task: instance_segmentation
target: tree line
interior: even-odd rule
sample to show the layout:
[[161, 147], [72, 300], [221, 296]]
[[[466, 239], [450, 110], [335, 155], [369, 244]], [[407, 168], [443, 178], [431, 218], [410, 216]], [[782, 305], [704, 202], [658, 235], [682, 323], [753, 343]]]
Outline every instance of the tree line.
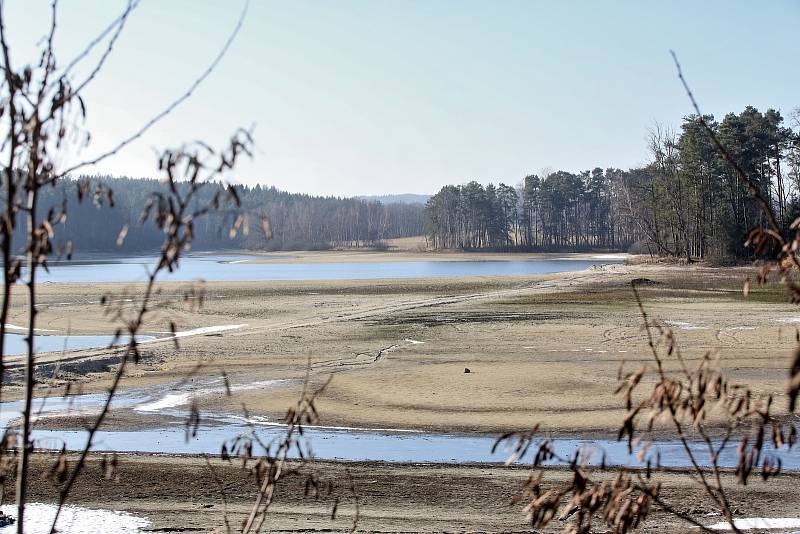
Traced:
[[[382, 203], [378, 201], [288, 193], [275, 188], [257, 186], [234, 186], [242, 207], [235, 210], [222, 206], [194, 223], [193, 249], [200, 250], [237, 249], [258, 250], [316, 250], [334, 247], [380, 247], [386, 239], [423, 234], [423, 204]], [[55, 186], [42, 189], [38, 212], [43, 218], [49, 210], [65, 208], [68, 215], [59, 225], [56, 244], [65, 248], [70, 241], [77, 251], [134, 253], [157, 251], [163, 239], [162, 233], [152, 221], [139, 222], [150, 193], [165, 187], [156, 180], [119, 177], [84, 177], [59, 181]], [[226, 190], [228, 185], [211, 183], [196, 195], [195, 204], [204, 206], [217, 194]], [[242, 219], [235, 234], [225, 231], [241, 215]], [[26, 228], [19, 226], [15, 229], [16, 238], [23, 240]]]
[[430, 199], [426, 206], [426, 229], [429, 241], [434, 248], [493, 249], [569, 249], [596, 248], [611, 249], [630, 245], [638, 235], [635, 228], [626, 226], [615, 211], [614, 184], [618, 170], [598, 168], [577, 174], [564, 171], [552, 172], [543, 177], [536, 175], [527, 175], [519, 186], [513, 187], [503, 183], [484, 186], [474, 181], [458, 186], [446, 186]]
[[[744, 245], [749, 232], [767, 223], [751, 192], [722, 157], [696, 116], [687, 116], [677, 132], [657, 125], [649, 133], [650, 163], [633, 169], [597, 168], [575, 173], [563, 170], [527, 175], [518, 185], [469, 183], [445, 186], [425, 204], [387, 203], [369, 199], [326, 197], [290, 193], [259, 185], [235, 187], [247, 222], [232, 236], [219, 230], [240, 213], [220, 209], [195, 225], [195, 249], [291, 250], [381, 246], [384, 240], [425, 234], [432, 249], [535, 250], [629, 250], [690, 258], [748, 258], [755, 252]], [[154, 180], [102, 176], [67, 179], [43, 190], [38, 210], [43, 218], [51, 208], [69, 204], [68, 216], [58, 234], [60, 243], [73, 242], [78, 250], [118, 252], [155, 251], [162, 237], [153, 223], [137, 224], [150, 193], [163, 186]], [[779, 112], [748, 107], [740, 113], [729, 113], [719, 122], [712, 116], [702, 117], [769, 204], [782, 228], [787, 228], [800, 214], [800, 119], [796, 111], [788, 126]], [[199, 201], [207, 202], [226, 185], [216, 183], [204, 190]], [[91, 194], [81, 202], [75, 193], [81, 184]], [[16, 227], [20, 240], [25, 228]]]
[[[628, 249], [634, 245], [637, 252], [692, 258], [751, 258], [756, 251], [744, 245], [750, 232], [767, 222], [753, 195], [716, 148], [696, 115], [685, 117], [677, 133], [658, 125], [649, 131], [650, 164], [626, 170], [597, 168], [577, 173], [562, 170], [529, 175], [514, 187], [502, 183], [484, 186], [474, 181], [459, 186], [447, 185], [428, 201], [425, 211], [425, 228], [429, 243], [433, 248], [578, 250], [585, 249]], [[770, 205], [780, 225], [787, 228], [800, 214], [800, 117], [796, 111], [788, 127], [780, 113], [771, 109], [763, 113], [750, 106], [739, 114], [729, 113], [719, 122], [712, 116], [702, 117], [757, 187], [759, 195]]]

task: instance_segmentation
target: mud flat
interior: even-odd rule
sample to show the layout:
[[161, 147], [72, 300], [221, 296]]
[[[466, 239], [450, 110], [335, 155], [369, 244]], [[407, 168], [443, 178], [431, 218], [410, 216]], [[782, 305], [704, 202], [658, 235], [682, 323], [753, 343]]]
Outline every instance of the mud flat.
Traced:
[[[524, 468], [471, 465], [462, 466], [331, 462], [319, 462], [309, 466], [299, 466], [299, 476], [287, 478], [278, 490], [276, 501], [266, 523], [271, 532], [348, 531], [353, 526], [354, 498], [348, 480], [351, 475], [359, 506], [358, 530], [372, 532], [530, 532], [521, 504], [511, 502], [530, 471]], [[246, 515], [256, 496], [256, 483], [252, 476], [238, 464], [197, 457], [122, 455], [117, 480], [103, 480], [97, 455], [91, 458], [85, 474], [75, 488], [70, 503], [81, 507], [124, 511], [149, 521], [148, 531], [171, 532], [225, 532], [225, 519], [235, 529]], [[799, 503], [796, 490], [800, 475], [784, 475], [767, 484], [755, 479], [745, 492], [736, 487], [733, 475], [727, 474], [723, 481], [732, 488], [732, 503], [738, 517], [796, 518]], [[665, 474], [661, 496], [681, 511], [708, 525], [723, 521], [686, 476], [679, 474]], [[661, 512], [654, 512], [640, 531], [655, 532], [670, 528], [677, 532], [692, 532], [687, 525]], [[313, 470], [323, 483], [334, 482], [333, 492], [322, 491], [318, 499], [304, 497], [304, 481]], [[52, 499], [53, 482], [43, 477], [33, 476], [32, 500]], [[549, 485], [563, 482], [569, 474], [561, 469], [549, 469], [546, 475]], [[36, 455], [35, 468], [44, 474], [54, 459], [51, 455]], [[559, 532], [566, 523], [555, 520], [548, 532]], [[338, 499], [336, 519], [331, 519], [331, 510]], [[603, 532], [602, 521], [598, 519], [597, 528]]]

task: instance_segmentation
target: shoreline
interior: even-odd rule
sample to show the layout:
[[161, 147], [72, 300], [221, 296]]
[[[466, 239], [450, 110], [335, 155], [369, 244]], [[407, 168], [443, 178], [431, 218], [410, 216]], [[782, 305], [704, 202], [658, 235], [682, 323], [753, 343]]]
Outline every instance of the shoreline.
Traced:
[[[305, 262], [357, 262], [359, 257], [368, 262], [379, 261], [474, 261], [498, 259], [498, 261], [509, 260], [535, 260], [562, 257], [566, 259], [598, 259], [604, 257], [624, 259], [628, 257], [645, 256], [628, 253], [620, 250], [592, 249], [581, 251], [496, 251], [449, 249], [390, 248], [386, 249], [366, 248], [335, 248], [319, 250], [279, 250], [275, 251], [236, 249], [191, 250], [182, 254], [186, 257], [243, 256], [253, 257], [258, 261], [268, 262], [272, 259], [276, 262], [300, 263]], [[158, 257], [159, 251], [142, 250], [125, 252], [97, 251], [75, 252], [71, 259], [57, 259], [47, 262], [52, 265], [98, 262], [112, 262], [117, 259], [126, 260]]]
[[262, 256], [268, 257], [245, 262], [262, 264], [277, 263], [369, 263], [403, 261], [509, 261], [598, 260], [604, 259], [625, 260], [632, 257], [631, 254], [616, 252], [493, 252], [443, 250], [419, 252], [412, 251], [332, 250], [328, 251], [307, 251], [248, 253], [243, 255]]

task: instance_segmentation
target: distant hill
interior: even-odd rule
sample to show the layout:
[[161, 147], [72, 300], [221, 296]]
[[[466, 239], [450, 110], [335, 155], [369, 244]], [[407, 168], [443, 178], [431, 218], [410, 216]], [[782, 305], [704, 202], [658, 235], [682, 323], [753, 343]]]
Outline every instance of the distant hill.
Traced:
[[425, 204], [431, 197], [431, 195], [419, 194], [391, 194], [387, 195], [357, 196], [357, 198], [369, 201], [378, 201], [384, 204]]

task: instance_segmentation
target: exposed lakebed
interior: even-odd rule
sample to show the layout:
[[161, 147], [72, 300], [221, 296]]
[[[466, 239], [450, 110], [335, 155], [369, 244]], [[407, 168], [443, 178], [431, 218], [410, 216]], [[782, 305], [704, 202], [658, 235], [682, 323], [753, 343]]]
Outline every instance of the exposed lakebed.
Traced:
[[[183, 454], [218, 453], [225, 442], [257, 432], [262, 441], [267, 442], [280, 436], [284, 428], [274, 421], [232, 413], [202, 413], [196, 435], [187, 435], [184, 423], [192, 397], [223, 393], [220, 383], [186, 383], [145, 390], [130, 390], [121, 393], [112, 405], [115, 410], [127, 410], [148, 415], [150, 423], [131, 429], [102, 430], [96, 434], [94, 450]], [[198, 255], [185, 258], [177, 272], [167, 276], [164, 280], [193, 280], [199, 278], [212, 281], [369, 279], [422, 277], [527, 275], [580, 270], [596, 265], [622, 262], [620, 257], [581, 259], [553, 259], [498, 261], [409, 261], [346, 263], [249, 263], [256, 258], [263, 261], [264, 257]], [[504, 462], [509, 451], [491, 452], [495, 437], [486, 435], [459, 435], [437, 434], [400, 429], [373, 429], [316, 427], [307, 429], [306, 433], [316, 457], [323, 459], [374, 460], [398, 462]], [[86, 431], [48, 427], [46, 417], [96, 413], [105, 400], [103, 395], [91, 394], [49, 398], [46, 402], [37, 401], [35, 411], [42, 416], [33, 435], [39, 447], [79, 449], [86, 445]], [[141, 257], [53, 264], [49, 274], [41, 274], [46, 282], [134, 282], [143, 280], [153, 258]], [[579, 449], [594, 448], [594, 463], [642, 465], [623, 443], [610, 440], [570, 439], [554, 439], [557, 452], [566, 458]], [[650, 447], [649, 458], [659, 455], [662, 466], [684, 467], [690, 464], [681, 444], [676, 441], [661, 441]], [[20, 414], [21, 402], [5, 402], [0, 408], [0, 422], [4, 428]], [[67, 349], [105, 346], [110, 341], [99, 336], [81, 336], [88, 345], [66, 345]], [[232, 390], [279, 387], [276, 380], [231, 385]], [[733, 468], [737, 461], [735, 446], [731, 446], [721, 455], [721, 465]], [[800, 458], [779, 452], [785, 469], [800, 469]], [[63, 350], [64, 337], [43, 331], [55, 349]], [[701, 443], [692, 444], [701, 463], [709, 463]], [[191, 335], [209, 332], [207, 328], [178, 334]], [[216, 328], [240, 328], [242, 324]]]

